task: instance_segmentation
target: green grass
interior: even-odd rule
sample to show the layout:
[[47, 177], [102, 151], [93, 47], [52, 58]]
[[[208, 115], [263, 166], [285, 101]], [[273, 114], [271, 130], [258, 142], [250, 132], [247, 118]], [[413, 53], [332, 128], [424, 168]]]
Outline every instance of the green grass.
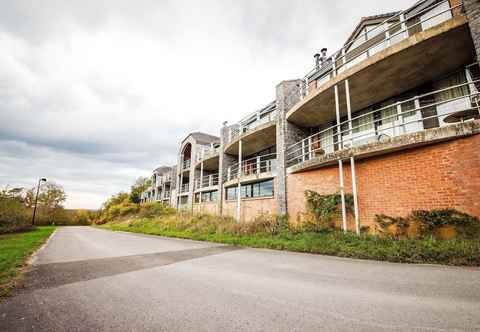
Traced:
[[37, 227], [32, 231], [1, 235], [0, 236], [0, 297], [6, 294], [12, 288], [13, 282], [19, 275], [21, 270], [25, 265], [26, 261], [30, 255], [42, 245], [55, 229], [55, 226], [44, 226], [42, 227]]
[[124, 231], [163, 236], [214, 242], [246, 247], [265, 248], [354, 258], [406, 263], [423, 263], [468, 266], [480, 266], [480, 241], [455, 239], [451, 240], [441, 240], [433, 238], [423, 239], [400, 240], [384, 237], [365, 235], [359, 237], [353, 234], [346, 234], [336, 231], [332, 231], [317, 233], [300, 233], [282, 232], [276, 235], [261, 233], [250, 235], [244, 234], [238, 235], [200, 227], [192, 229], [178, 229], [162, 222], [161, 219], [134, 219], [127, 222], [116, 222], [98, 226], [104, 229], [116, 231]]

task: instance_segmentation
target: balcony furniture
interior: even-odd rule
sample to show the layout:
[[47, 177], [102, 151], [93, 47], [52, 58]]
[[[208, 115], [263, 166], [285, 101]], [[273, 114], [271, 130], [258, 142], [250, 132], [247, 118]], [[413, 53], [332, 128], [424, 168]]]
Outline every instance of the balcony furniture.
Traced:
[[444, 122], [448, 123], [452, 123], [463, 122], [467, 120], [474, 119], [480, 119], [480, 115], [478, 109], [476, 108], [472, 108], [470, 109], [464, 110], [456, 112], [450, 115], [443, 119]]

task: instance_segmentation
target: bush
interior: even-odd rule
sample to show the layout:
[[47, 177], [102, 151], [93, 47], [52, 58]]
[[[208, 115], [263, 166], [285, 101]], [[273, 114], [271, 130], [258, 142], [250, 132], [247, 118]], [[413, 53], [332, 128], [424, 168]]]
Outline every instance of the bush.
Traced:
[[446, 226], [450, 226], [455, 229], [457, 236], [463, 238], [477, 238], [480, 234], [480, 222], [479, 218], [467, 214], [454, 209], [436, 209], [432, 210], [414, 210], [406, 217], [394, 217], [383, 215], [376, 215], [377, 230], [381, 233], [390, 235], [396, 237], [403, 237], [407, 236], [408, 229], [416, 222], [419, 226], [416, 236], [422, 238], [433, 237], [437, 236], [439, 229]]
[[30, 209], [25, 206], [23, 202], [15, 198], [0, 196], [0, 233], [6, 233], [19, 231], [23, 231], [31, 229], [31, 213]]
[[[313, 218], [309, 218], [305, 221], [304, 230], [311, 232], [320, 232], [334, 228], [334, 222], [341, 214], [341, 195], [338, 193], [326, 195], [322, 195], [313, 191], [307, 190], [305, 194], [307, 209], [313, 216]], [[353, 209], [353, 194], [345, 194], [345, 202], [347, 213], [351, 213]]]
[[176, 210], [162, 203], [158, 202], [152, 202], [141, 205], [140, 208], [139, 213], [139, 217], [144, 218], [152, 218], [161, 216], [166, 215], [175, 214]]

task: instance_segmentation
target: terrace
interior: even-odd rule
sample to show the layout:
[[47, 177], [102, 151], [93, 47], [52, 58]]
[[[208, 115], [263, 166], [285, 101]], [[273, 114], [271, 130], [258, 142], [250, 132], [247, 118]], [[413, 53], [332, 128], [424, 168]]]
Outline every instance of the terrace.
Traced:
[[[378, 147], [378, 143], [389, 142], [396, 137], [421, 132], [430, 129], [446, 127], [456, 124], [468, 122], [480, 118], [479, 96], [480, 79], [474, 79], [475, 74], [480, 73], [477, 63], [466, 67], [465, 74], [453, 74], [449, 79], [441, 81], [437, 84], [441, 86], [448, 82], [455, 81], [459, 83], [416, 96], [397, 101], [377, 108], [373, 107], [364, 110], [353, 117], [349, 115], [346, 119], [342, 121], [337, 110], [337, 121], [328, 125], [324, 124], [323, 129], [288, 147], [286, 153], [286, 162], [288, 167], [292, 167], [295, 172], [329, 161], [331, 156], [336, 154], [340, 151], [354, 150], [362, 146], [367, 146], [373, 143]], [[407, 142], [402, 143], [405, 147], [418, 141]], [[439, 140], [448, 138], [439, 136]]]
[[211, 188], [218, 185], [219, 183], [219, 175], [220, 174], [216, 173], [214, 174], [204, 175], [202, 176], [201, 174], [200, 178], [195, 179], [195, 190], [198, 190], [207, 188]]
[[227, 168], [227, 171], [225, 175], [225, 180], [227, 183], [240, 178], [240, 181], [249, 181], [257, 179], [262, 178], [272, 177], [275, 172], [277, 167], [276, 153], [267, 154], [244, 160], [241, 163], [241, 167], [238, 162], [233, 164]]
[[[384, 21], [366, 24], [358, 34], [352, 38], [339, 50], [328, 57], [322, 57], [317, 66], [306, 75], [303, 80], [302, 93], [303, 99], [287, 113], [287, 120], [299, 126], [310, 127], [322, 124], [331, 109], [335, 108], [335, 102], [339, 103], [342, 110], [347, 106], [346, 98], [339, 98], [336, 102], [335, 89], [341, 96], [349, 92], [350, 106], [354, 112], [386, 99], [393, 95], [401, 94], [416, 86], [426, 83], [463, 65], [474, 60], [474, 50], [466, 18], [463, 13], [463, 3], [444, 1], [420, 1], [413, 7], [398, 13], [391, 14]], [[342, 85], [343, 81], [348, 81], [349, 86], [348, 90]], [[451, 56], [454, 49], [455, 55]]]
[[275, 126], [276, 118], [277, 114], [275, 101], [263, 108], [249, 115], [237, 123], [228, 127], [228, 130], [225, 145], [225, 152], [233, 154], [238, 152], [238, 140], [243, 139], [246, 141], [244, 142], [248, 150], [248, 144], [251, 143], [254, 145], [268, 140], [268, 138], [272, 136], [272, 132], [271, 128]]

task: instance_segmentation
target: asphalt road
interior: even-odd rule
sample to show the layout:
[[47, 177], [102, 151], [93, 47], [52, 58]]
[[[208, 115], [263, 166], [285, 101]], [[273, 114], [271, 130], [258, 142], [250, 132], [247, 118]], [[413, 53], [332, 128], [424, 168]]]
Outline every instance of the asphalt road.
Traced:
[[85, 227], [59, 228], [45, 247], [34, 258], [32, 270], [26, 276], [25, 287], [14, 296], [0, 303], [0, 331], [270, 331], [480, 331], [480, 269], [392, 264], [267, 250], [236, 248], [214, 244], [112, 232]]

